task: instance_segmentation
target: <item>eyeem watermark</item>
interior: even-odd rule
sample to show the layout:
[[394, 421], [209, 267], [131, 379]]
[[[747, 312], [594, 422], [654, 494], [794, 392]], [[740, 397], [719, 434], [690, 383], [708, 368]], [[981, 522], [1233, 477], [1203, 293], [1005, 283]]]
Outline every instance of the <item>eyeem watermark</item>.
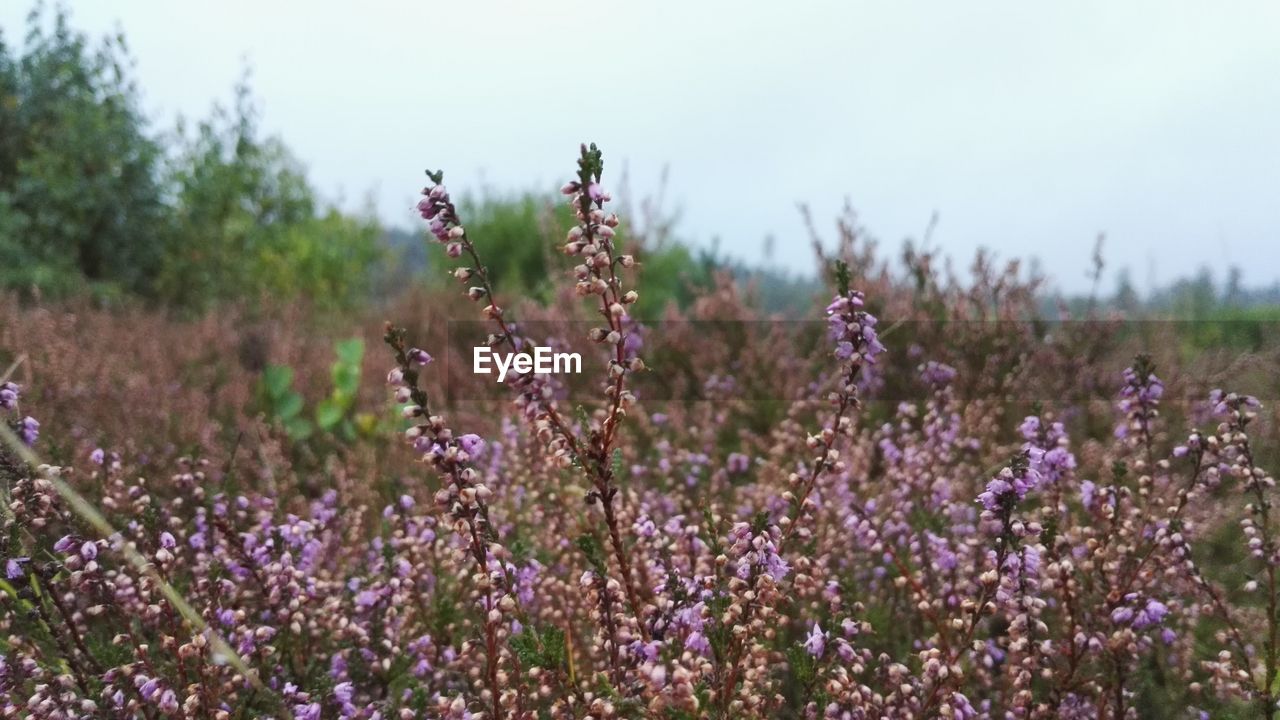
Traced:
[[508, 371], [513, 370], [519, 374], [582, 373], [582, 362], [580, 353], [554, 353], [551, 348], [539, 346], [533, 348], [533, 353], [497, 353], [487, 346], [476, 346], [473, 355], [473, 373], [478, 374], [492, 374], [493, 369], [497, 369], [497, 382], [503, 383]]

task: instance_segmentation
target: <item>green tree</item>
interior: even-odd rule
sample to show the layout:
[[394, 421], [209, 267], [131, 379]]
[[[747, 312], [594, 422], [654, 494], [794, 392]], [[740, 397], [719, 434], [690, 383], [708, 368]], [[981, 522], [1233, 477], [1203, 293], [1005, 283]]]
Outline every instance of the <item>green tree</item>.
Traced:
[[304, 297], [321, 306], [347, 307], [364, 298], [380, 246], [380, 230], [374, 219], [346, 215], [320, 201], [299, 163], [277, 137], [260, 138], [247, 82], [239, 85], [232, 110], [217, 109], [191, 133], [152, 134], [140, 109], [123, 37], [108, 38], [95, 50], [83, 34], [72, 30], [62, 7], [47, 13], [40, 5], [30, 16], [23, 50], [14, 53], [0, 36], [0, 286], [57, 295], [77, 292], [87, 285], [98, 295], [135, 294], [197, 311], [225, 301], [265, 296]]
[[347, 216], [331, 206], [322, 206], [300, 163], [277, 137], [261, 138], [247, 81], [237, 86], [235, 104], [231, 112], [216, 106], [210, 117], [198, 124], [193, 135], [178, 132], [179, 149], [169, 180], [172, 191], [172, 229], [158, 280], [159, 296], [179, 307], [201, 308], [248, 297], [305, 298], [323, 307], [349, 307], [363, 298], [369, 286], [372, 266], [380, 258], [380, 229], [375, 219]]
[[151, 293], [154, 274], [160, 264], [165, 211], [160, 181], [161, 147], [147, 135], [145, 119], [138, 108], [137, 89], [128, 77], [128, 54], [122, 37], [107, 38], [94, 50], [84, 35], [70, 29], [64, 10], [55, 10], [50, 17], [39, 7], [29, 15], [24, 51], [16, 56], [0, 39], [0, 284], [59, 293], [86, 281], [98, 291]]

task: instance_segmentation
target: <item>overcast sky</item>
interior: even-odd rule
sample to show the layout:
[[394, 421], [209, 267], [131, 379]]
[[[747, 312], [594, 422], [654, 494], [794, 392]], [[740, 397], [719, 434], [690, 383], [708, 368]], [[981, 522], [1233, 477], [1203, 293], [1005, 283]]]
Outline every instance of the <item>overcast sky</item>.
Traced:
[[[605, 150], [607, 172], [626, 166], [636, 193], [655, 192], [664, 165], [670, 168], [667, 192], [685, 238], [750, 261], [761, 261], [764, 236], [776, 236], [775, 262], [806, 272], [813, 265], [795, 203], [808, 202], [824, 226], [848, 197], [872, 232], [891, 246], [921, 234], [936, 210], [935, 244], [965, 263], [983, 245], [1006, 257], [1034, 255], [1066, 290], [1083, 290], [1094, 237], [1105, 231], [1109, 269], [1129, 266], [1140, 289], [1210, 265], [1223, 278], [1227, 264], [1240, 264], [1250, 286], [1280, 280], [1280, 3], [1106, 2], [639, 2], [323, 2], [120, 0], [70, 3], [75, 25], [96, 34], [122, 27], [132, 47], [146, 107], [164, 126], [175, 116], [203, 117], [214, 100], [225, 100], [247, 62], [267, 129], [283, 136], [327, 196], [355, 208], [371, 197], [383, 220], [406, 225], [426, 167], [443, 167], [455, 192], [482, 184], [504, 190], [557, 187], [572, 171], [577, 142], [591, 139]], [[26, 2], [9, 0], [0, 7], [0, 26], [11, 41], [21, 33]]]

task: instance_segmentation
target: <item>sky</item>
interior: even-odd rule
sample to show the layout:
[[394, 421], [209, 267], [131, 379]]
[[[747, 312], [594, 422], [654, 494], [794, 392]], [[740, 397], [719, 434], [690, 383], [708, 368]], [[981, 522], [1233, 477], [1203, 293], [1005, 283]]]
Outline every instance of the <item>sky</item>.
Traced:
[[[1033, 258], [1067, 292], [1085, 291], [1094, 240], [1103, 232], [1110, 285], [1117, 270], [1128, 267], [1139, 290], [1163, 284], [1207, 266], [1221, 279], [1230, 265], [1240, 265], [1246, 285], [1271, 285], [1280, 275], [1280, 4], [1269, 2], [879, 2], [511, 1], [304, 3], [287, 0], [68, 2], [76, 26], [93, 34], [123, 30], [133, 51], [144, 107], [161, 127], [206, 115], [214, 101], [230, 102], [235, 81], [250, 67], [265, 129], [284, 137], [325, 196], [350, 209], [371, 206], [386, 223], [417, 227], [411, 208], [428, 168], [443, 168], [452, 191], [555, 189], [572, 174], [578, 142], [594, 141], [605, 151], [607, 187], [624, 167], [633, 196], [664, 194], [682, 239], [739, 259], [810, 273], [814, 262], [797, 204], [807, 203], [825, 234], [847, 200], [886, 250], [922, 235], [936, 212], [933, 246], [965, 268], [979, 246], [1006, 258]], [[28, 3], [10, 0], [0, 5], [0, 27], [11, 41], [20, 36]]]

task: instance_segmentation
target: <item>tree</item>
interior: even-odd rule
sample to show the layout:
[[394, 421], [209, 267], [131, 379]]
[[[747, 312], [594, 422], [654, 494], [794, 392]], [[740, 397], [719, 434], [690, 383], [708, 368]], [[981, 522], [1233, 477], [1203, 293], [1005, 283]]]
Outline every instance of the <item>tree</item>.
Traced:
[[64, 10], [57, 9], [50, 20], [39, 8], [30, 15], [23, 54], [13, 57], [5, 44], [0, 49], [0, 284], [28, 289], [63, 291], [83, 280], [100, 291], [116, 292], [123, 289], [149, 295], [154, 289], [151, 281], [160, 263], [165, 214], [160, 176], [161, 147], [146, 134], [146, 121], [138, 109], [137, 90], [128, 77], [129, 57], [122, 37], [108, 38], [94, 51], [83, 34], [70, 30]]

